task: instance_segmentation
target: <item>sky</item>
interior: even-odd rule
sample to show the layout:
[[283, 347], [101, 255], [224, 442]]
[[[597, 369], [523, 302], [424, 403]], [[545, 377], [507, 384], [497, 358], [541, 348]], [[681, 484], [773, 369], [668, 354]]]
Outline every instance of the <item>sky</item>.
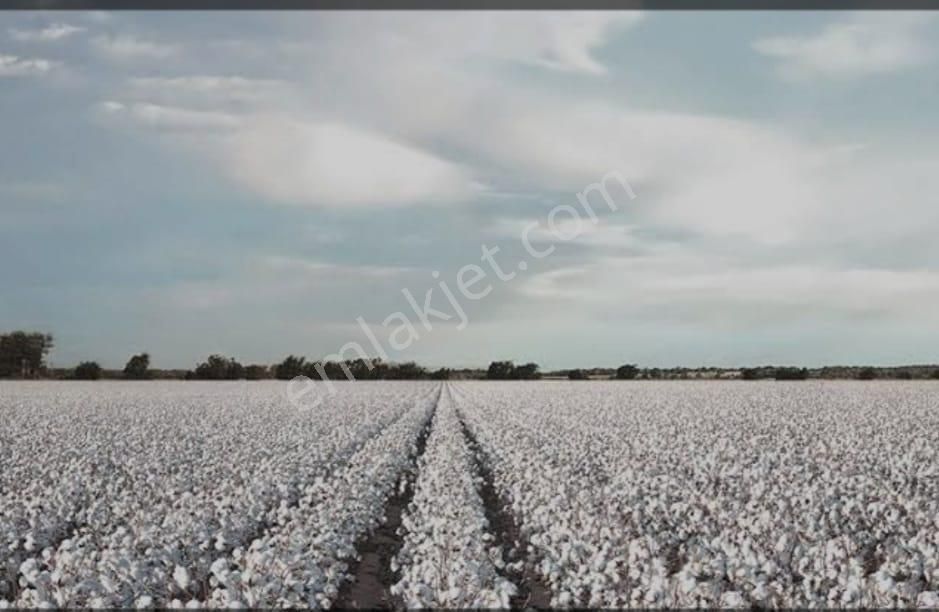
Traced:
[[[213, 352], [269, 364], [292, 352], [317, 359], [356, 342], [369, 354], [439, 366], [484, 366], [493, 358], [539, 362], [543, 368], [620, 365], [898, 364], [939, 362], [939, 15], [910, 12], [563, 12], [1, 13], [0, 21], [0, 330], [37, 329], [56, 335], [52, 364], [65, 367], [88, 359], [119, 368], [133, 352], [148, 351], [154, 367], [190, 367]], [[590, 218], [577, 195], [613, 174], [625, 180], [612, 207], [594, 199]], [[468, 298], [457, 283], [479, 274]]]

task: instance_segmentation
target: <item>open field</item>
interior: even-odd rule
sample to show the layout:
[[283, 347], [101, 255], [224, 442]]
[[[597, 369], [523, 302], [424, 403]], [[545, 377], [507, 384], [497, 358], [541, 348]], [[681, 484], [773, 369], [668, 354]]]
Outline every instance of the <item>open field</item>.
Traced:
[[939, 382], [545, 382], [364, 382], [337, 384], [338, 392], [313, 409], [290, 405], [282, 383], [0, 383], [0, 606], [111, 606], [521, 606], [939, 606]]

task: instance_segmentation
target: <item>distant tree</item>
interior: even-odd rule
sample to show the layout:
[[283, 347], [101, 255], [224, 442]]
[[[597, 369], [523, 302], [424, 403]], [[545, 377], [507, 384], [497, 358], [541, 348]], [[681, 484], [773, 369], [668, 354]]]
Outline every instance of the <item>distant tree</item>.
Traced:
[[859, 380], [873, 380], [877, 378], [877, 371], [871, 367], [867, 367], [860, 370], [857, 376]]
[[513, 361], [494, 361], [490, 363], [487, 372], [487, 378], [491, 380], [506, 380], [511, 378], [515, 368]]
[[390, 365], [378, 358], [372, 358], [372, 369], [369, 377], [374, 380], [379, 380], [387, 378], [387, 373]]
[[519, 366], [514, 367], [510, 377], [519, 380], [536, 380], [541, 378], [540, 369], [538, 363], [530, 362]]
[[123, 372], [125, 379], [142, 380], [151, 378], [151, 373], [149, 369], [150, 359], [148, 353], [142, 353], [131, 357], [125, 366]]
[[261, 380], [269, 378], [270, 373], [268, 366], [253, 364], [245, 367], [244, 376], [247, 380]]
[[390, 366], [387, 375], [390, 379], [403, 380], [412, 380], [421, 379], [426, 377], [426, 370], [412, 361], [398, 364], [394, 364]]
[[430, 378], [434, 380], [449, 380], [451, 376], [451, 369], [443, 367], [445, 368], [440, 368], [434, 371], [430, 374]]
[[934, 379], [939, 379], [939, 369], [933, 371], [931, 377]]
[[304, 369], [306, 362], [305, 357], [298, 357], [290, 355], [280, 363], [274, 366], [274, 377], [279, 380], [290, 380], [304, 374]]
[[640, 372], [639, 368], [634, 364], [625, 364], [616, 369], [615, 378], [621, 380], [631, 380], [637, 378]]
[[40, 376], [46, 370], [45, 358], [54, 346], [53, 335], [44, 333], [36, 332], [15, 331], [8, 334], [0, 334], [0, 377], [14, 377], [31, 378]]
[[806, 368], [787, 367], [777, 368], [774, 374], [774, 378], [777, 380], [804, 380], [808, 379], [809, 373]]
[[102, 367], [97, 363], [92, 361], [90, 362], [81, 362], [75, 369], [74, 374], [74, 378], [78, 380], [97, 380], [101, 378], [102, 372]]
[[354, 360], [346, 361], [346, 364], [355, 380], [371, 380], [374, 369], [371, 361], [360, 358]]
[[741, 378], [744, 380], [759, 380], [765, 378], [766, 376], [762, 368], [742, 368], [741, 371]]
[[227, 358], [221, 355], [213, 354], [204, 362], [199, 364], [194, 371], [194, 378], [204, 380], [237, 380], [245, 377], [244, 366], [232, 358]]
[[902, 380], [912, 380], [914, 377], [912, 372], [908, 370], [900, 370], [896, 372], [896, 378]]
[[657, 368], [653, 368], [647, 371], [647, 377], [651, 379], [662, 379], [662, 373], [661, 369]]
[[588, 380], [589, 378], [586, 372], [580, 369], [573, 369], [569, 370], [567, 376], [569, 380]]

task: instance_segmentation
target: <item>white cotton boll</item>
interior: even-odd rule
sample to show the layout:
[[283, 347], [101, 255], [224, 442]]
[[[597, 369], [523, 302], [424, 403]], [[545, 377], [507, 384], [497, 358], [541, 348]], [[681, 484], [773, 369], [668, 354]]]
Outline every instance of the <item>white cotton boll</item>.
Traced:
[[174, 570], [173, 574], [173, 578], [176, 584], [184, 591], [188, 589], [190, 582], [190, 578], [187, 569], [179, 565], [177, 565]]
[[917, 608], [939, 608], [939, 593], [932, 591], [925, 591], [920, 593], [916, 601]]
[[136, 609], [144, 609], [153, 607], [153, 599], [149, 595], [145, 595], [136, 599], [135, 604]]
[[728, 608], [739, 608], [746, 607], [747, 605], [746, 601], [742, 594], [736, 591], [726, 591], [721, 596], [720, 603], [721, 607]]

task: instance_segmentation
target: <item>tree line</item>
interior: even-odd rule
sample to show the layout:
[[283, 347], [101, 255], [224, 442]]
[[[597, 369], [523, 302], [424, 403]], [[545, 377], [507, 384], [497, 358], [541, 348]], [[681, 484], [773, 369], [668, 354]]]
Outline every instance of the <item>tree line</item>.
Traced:
[[94, 361], [83, 361], [72, 369], [50, 372], [45, 359], [55, 345], [51, 333], [15, 331], [0, 334], [0, 378], [19, 378], [24, 379], [49, 377], [89, 380], [112, 378], [135, 380], [162, 378], [193, 380], [290, 380], [300, 375], [315, 380], [399, 380], [469, 378], [496, 380], [538, 380], [542, 378], [641, 380], [720, 378], [793, 380], [851, 378], [862, 380], [889, 379], [907, 380], [928, 378], [939, 379], [939, 368], [933, 366], [881, 367], [848, 367], [832, 366], [810, 370], [806, 368], [766, 366], [740, 369], [690, 368], [641, 368], [636, 364], [624, 364], [617, 368], [571, 369], [543, 373], [538, 363], [530, 362], [517, 365], [511, 360], [492, 361], [486, 370], [469, 369], [455, 370], [448, 368], [428, 369], [412, 361], [397, 363], [383, 361], [377, 358], [336, 361], [308, 360], [304, 356], [289, 355], [277, 364], [242, 364], [234, 358], [214, 353], [190, 370], [155, 370], [150, 367], [150, 355], [145, 352], [132, 355], [121, 371], [107, 371]]

